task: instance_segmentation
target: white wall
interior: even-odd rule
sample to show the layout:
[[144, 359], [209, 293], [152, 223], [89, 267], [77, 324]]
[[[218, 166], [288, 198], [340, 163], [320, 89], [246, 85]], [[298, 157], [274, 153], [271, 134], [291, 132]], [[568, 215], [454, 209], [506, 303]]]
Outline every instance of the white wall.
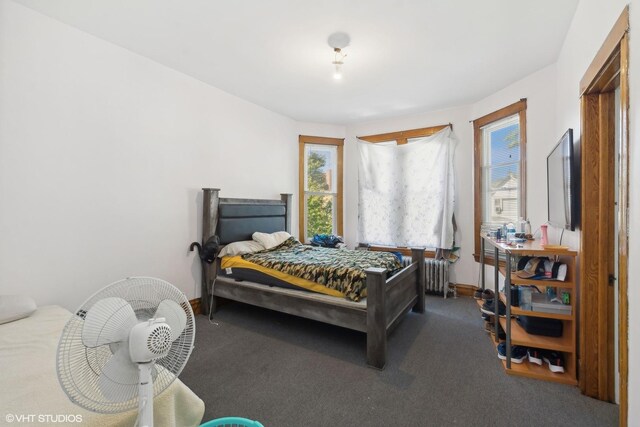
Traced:
[[199, 81], [11, 2], [1, 1], [0, 10], [0, 293], [25, 293], [34, 296], [39, 304], [59, 304], [74, 310], [90, 294], [110, 282], [131, 275], [154, 275], [177, 285], [190, 299], [199, 295], [199, 263], [188, 251], [189, 242], [201, 239], [201, 186], [220, 187], [223, 196], [240, 197], [280, 198], [278, 192], [297, 192], [297, 122], [225, 93]]

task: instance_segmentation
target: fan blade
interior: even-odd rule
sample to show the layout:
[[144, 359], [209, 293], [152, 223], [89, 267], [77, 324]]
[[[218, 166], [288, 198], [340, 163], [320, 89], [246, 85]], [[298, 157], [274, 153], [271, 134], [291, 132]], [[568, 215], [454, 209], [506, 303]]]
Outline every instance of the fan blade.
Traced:
[[187, 320], [186, 314], [183, 308], [173, 300], [163, 300], [159, 305], [154, 315], [154, 318], [165, 318], [165, 322], [168, 324], [171, 330], [172, 341], [175, 341], [182, 333], [186, 326]]
[[84, 322], [82, 332], [82, 340], [84, 345], [88, 347], [97, 347], [103, 345], [127, 340], [131, 329], [138, 321], [133, 309], [129, 303], [123, 299], [115, 297], [109, 297], [98, 301], [88, 310]]
[[129, 349], [127, 343], [123, 343], [108, 360], [103, 369], [98, 380], [98, 387], [104, 397], [113, 402], [124, 402], [136, 397], [138, 391], [139, 373], [137, 364], [133, 363], [129, 356]]

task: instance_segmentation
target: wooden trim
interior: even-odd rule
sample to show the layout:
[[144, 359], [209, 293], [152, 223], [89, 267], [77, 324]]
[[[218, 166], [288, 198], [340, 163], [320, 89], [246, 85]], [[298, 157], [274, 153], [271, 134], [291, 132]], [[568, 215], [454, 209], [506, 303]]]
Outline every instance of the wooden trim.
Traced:
[[[474, 123], [474, 237], [474, 257], [476, 262], [480, 262], [481, 244], [481, 240], [482, 206], [482, 172], [481, 168], [482, 158], [482, 133], [480, 127]], [[485, 262], [487, 261], [485, 255]]]
[[[582, 233], [581, 243], [580, 294], [580, 345], [581, 349], [580, 372], [580, 389], [587, 395], [605, 400], [613, 400], [615, 393], [612, 377], [614, 373], [613, 346], [613, 291], [608, 284], [608, 277], [615, 269], [612, 258], [613, 249], [618, 251], [619, 361], [620, 390], [619, 424], [626, 427], [628, 423], [628, 244], [629, 188], [629, 96], [628, 69], [629, 54], [628, 37], [628, 6], [623, 11], [580, 83], [581, 105], [582, 227], [587, 233]], [[620, 116], [622, 122], [619, 177], [619, 229], [614, 231], [612, 213], [614, 185], [615, 179], [613, 172], [616, 155], [614, 151], [614, 96], [612, 91], [620, 84]], [[618, 248], [614, 247], [614, 232], [618, 232]]]
[[373, 143], [396, 141], [400, 145], [406, 144], [408, 139], [430, 136], [448, 127], [454, 128], [452, 124], [448, 124], [444, 125], [440, 125], [436, 126], [400, 131], [381, 134], [362, 136], [356, 137], [361, 140]]
[[587, 94], [582, 97], [582, 229], [590, 231], [582, 234], [581, 247], [580, 285], [581, 329], [580, 337], [581, 347], [581, 366], [580, 387], [584, 394], [603, 400], [613, 401], [615, 395], [613, 379], [614, 372], [613, 347], [613, 318], [614, 296], [613, 289], [609, 284], [609, 277], [614, 271], [613, 259], [614, 243], [614, 221], [613, 212], [615, 144], [614, 116], [615, 112], [614, 96], [612, 92], [597, 94]]
[[620, 211], [618, 237], [618, 278], [619, 338], [619, 387], [620, 409], [619, 418], [621, 426], [626, 427], [628, 423], [628, 302], [628, 253], [629, 187], [629, 148], [630, 143], [629, 134], [629, 86], [628, 77], [629, 55], [629, 44], [628, 35], [624, 34], [620, 44], [620, 90], [621, 112], [621, 141], [619, 179], [619, 203]]
[[337, 147], [337, 180], [336, 231], [338, 235], [343, 236], [344, 234], [343, 226], [344, 222], [344, 175], [343, 171], [344, 167], [344, 138], [332, 138], [303, 135], [299, 135], [299, 183], [298, 187], [299, 201], [299, 207], [298, 211], [299, 215], [299, 240], [305, 243], [306, 239], [304, 228], [305, 224], [304, 215], [305, 215], [304, 204], [305, 200], [304, 195], [304, 158], [305, 144], [311, 144], [332, 145]]
[[526, 109], [526, 99], [525, 102], [524, 109], [519, 111], [520, 131], [520, 208], [520, 215], [523, 219], [527, 218], [526, 212], [527, 196], [527, 165], [526, 161], [527, 143], [527, 135], [526, 128], [527, 130]]
[[298, 237], [301, 242], [305, 242], [305, 223], [305, 212], [304, 207], [305, 203], [304, 188], [304, 149], [305, 151], [304, 143], [301, 136], [299, 139], [299, 187], [298, 185], [299, 190], [298, 195], [299, 207], [298, 211], [299, 233]]
[[474, 120], [473, 122], [474, 132], [474, 232], [475, 236], [474, 241], [474, 257], [476, 262], [479, 262], [481, 225], [482, 221], [482, 154], [483, 150], [482, 143], [482, 128], [487, 125], [494, 122], [516, 114], [519, 114], [520, 130], [520, 209], [520, 216], [526, 219], [526, 143], [527, 139], [526, 134], [526, 117], [527, 99], [523, 98], [516, 102], [491, 113]]
[[344, 146], [344, 138], [337, 138], [323, 137], [304, 135], [299, 135], [299, 142], [312, 144], [329, 145]]
[[473, 285], [457, 283], [452, 286], [455, 288], [455, 292], [457, 296], [473, 297], [476, 290], [479, 289], [477, 286]]
[[481, 128], [491, 123], [502, 119], [520, 112], [526, 110], [527, 106], [527, 98], [522, 98], [521, 100], [498, 110], [481, 117], [474, 120], [473, 119], [474, 129], [477, 127]]
[[606, 285], [600, 282], [599, 243], [601, 243], [602, 233], [598, 216], [600, 205], [601, 182], [600, 177], [600, 115], [599, 94], [583, 95], [581, 105], [581, 139], [581, 178], [582, 188], [581, 201], [582, 221], [581, 228], [590, 232], [582, 233], [581, 242], [580, 287], [580, 368], [579, 383], [581, 391], [588, 396], [604, 399], [599, 393], [598, 378], [599, 364], [598, 349], [599, 335], [601, 331], [598, 306], [599, 297], [598, 287]]
[[606, 65], [616, 50], [618, 50], [622, 39], [628, 31], [629, 27], [629, 7], [626, 6], [619, 17], [585, 73], [580, 81], [579, 94], [581, 96], [590, 91], [591, 87], [598, 81], [607, 67]]
[[198, 299], [195, 299], [189, 300], [192, 310], [195, 316], [196, 315], [201, 314], [201, 301], [198, 297]]

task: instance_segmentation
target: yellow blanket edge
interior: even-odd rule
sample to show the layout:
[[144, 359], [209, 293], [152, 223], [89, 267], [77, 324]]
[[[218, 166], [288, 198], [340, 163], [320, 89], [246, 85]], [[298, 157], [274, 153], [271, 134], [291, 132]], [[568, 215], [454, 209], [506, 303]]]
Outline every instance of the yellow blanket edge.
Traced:
[[291, 275], [272, 269], [261, 266], [243, 259], [241, 256], [233, 256], [229, 257], [222, 257], [221, 262], [221, 268], [245, 268], [255, 270], [295, 286], [311, 291], [327, 295], [338, 297], [345, 297], [345, 294], [339, 291], [327, 287], [318, 283]]

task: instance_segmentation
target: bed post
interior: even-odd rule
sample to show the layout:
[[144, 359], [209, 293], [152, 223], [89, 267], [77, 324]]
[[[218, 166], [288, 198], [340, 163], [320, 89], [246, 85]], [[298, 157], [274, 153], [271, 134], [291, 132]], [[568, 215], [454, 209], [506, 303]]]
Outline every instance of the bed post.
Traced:
[[[218, 217], [219, 193], [220, 189], [212, 188], [203, 188], [203, 217], [202, 244], [204, 245], [207, 240], [216, 233]], [[211, 304], [212, 312], [216, 312], [217, 299], [213, 295], [209, 295], [216, 273], [216, 267], [215, 263], [210, 264], [204, 263], [203, 271], [201, 295], [201, 310], [202, 314], [209, 315], [209, 308]]]
[[367, 363], [371, 366], [379, 369], [383, 369], [386, 363], [387, 349], [386, 306], [386, 269], [380, 268], [369, 268], [365, 269], [366, 275], [367, 297]]
[[426, 271], [424, 257], [424, 248], [411, 248], [412, 258], [412, 263], [418, 262], [418, 268], [417, 272], [418, 276], [417, 288], [418, 296], [417, 301], [413, 308], [413, 312], [424, 313], [425, 309], [425, 299]]
[[285, 204], [286, 214], [285, 221], [285, 230], [289, 233], [291, 233], [291, 223], [292, 201], [292, 194], [290, 193], [281, 193], [281, 199]]

